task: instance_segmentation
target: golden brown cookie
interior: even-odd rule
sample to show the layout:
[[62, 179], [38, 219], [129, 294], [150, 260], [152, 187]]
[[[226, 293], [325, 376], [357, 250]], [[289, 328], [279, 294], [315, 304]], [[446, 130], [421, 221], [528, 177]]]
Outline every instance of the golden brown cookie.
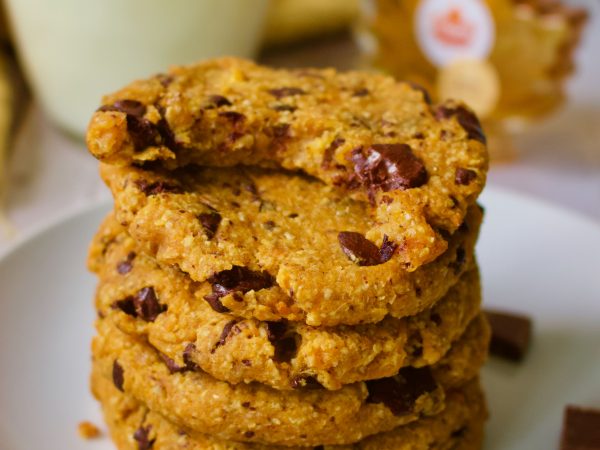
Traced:
[[92, 377], [92, 388], [95, 395], [102, 404], [104, 415], [113, 439], [120, 450], [135, 450], [151, 448], [155, 450], [307, 450], [477, 450], [481, 448], [483, 428], [487, 414], [484, 397], [476, 379], [462, 388], [448, 393], [445, 410], [433, 417], [425, 418], [388, 432], [370, 437], [353, 445], [304, 447], [268, 446], [259, 444], [225, 441], [208, 435], [190, 431], [175, 425], [156, 412], [149, 410], [133, 397], [118, 390], [111, 381], [101, 376], [100, 371], [94, 371]]
[[[462, 335], [470, 321], [478, 314], [481, 298], [477, 269], [468, 271], [445, 296], [430, 309], [413, 316], [400, 319], [389, 317], [376, 324], [319, 328], [292, 322], [261, 322], [254, 319], [241, 319], [215, 311], [197, 294], [198, 288], [183, 272], [171, 267], [160, 267], [154, 259], [140, 252], [134, 241], [110, 214], [94, 240], [91, 252], [100, 280], [97, 290], [96, 306], [100, 315], [128, 334], [143, 337], [162, 354], [175, 371], [192, 362], [214, 377], [234, 384], [255, 381], [280, 389], [297, 388], [308, 380], [319, 383], [328, 389], [338, 389], [345, 384], [395, 375], [403, 367], [409, 365], [419, 367], [436, 363], [449, 349], [451, 344]], [[105, 242], [113, 243], [106, 248]]]
[[[372, 248], [361, 261], [375, 264], [392, 259], [411, 271], [441, 255], [447, 247], [447, 237], [462, 224], [468, 207], [473, 204], [484, 186], [487, 170], [485, 138], [476, 116], [460, 103], [431, 105], [426, 94], [420, 89], [387, 76], [363, 72], [336, 73], [333, 69], [274, 70], [235, 58], [220, 58], [173, 69], [167, 74], [136, 82], [104, 99], [104, 104], [92, 117], [87, 136], [88, 148], [97, 158], [109, 164], [126, 165], [154, 162], [171, 169], [192, 164], [214, 167], [242, 165], [267, 167], [304, 172], [364, 203], [367, 220], [362, 227], [367, 239], [385, 248], [379, 258]], [[387, 263], [388, 273], [394, 273], [395, 265]], [[299, 260], [302, 267], [311, 261]], [[398, 250], [390, 253], [390, 245]]]
[[434, 261], [414, 271], [407, 271], [405, 261], [391, 256], [402, 251], [405, 245], [370, 235], [369, 203], [354, 200], [344, 193], [313, 178], [295, 173], [247, 168], [194, 168], [165, 173], [134, 168], [102, 165], [102, 175], [114, 194], [117, 220], [124, 225], [143, 251], [155, 257], [161, 265], [173, 265], [190, 275], [193, 281], [211, 283], [213, 291], [202, 295], [218, 311], [270, 321], [284, 319], [304, 322], [313, 326], [328, 326], [381, 321], [386, 315], [401, 317], [417, 313], [429, 307], [442, 297], [471, 263], [482, 214], [477, 205], [471, 206], [461, 227], [448, 238], [448, 249]]
[[283, 393], [257, 383], [232, 385], [215, 379], [193, 367], [173, 373], [157, 351], [146, 343], [122, 333], [107, 321], [99, 320], [97, 324], [98, 332], [92, 346], [94, 364], [103, 377], [111, 378], [117, 387], [180, 426], [226, 439], [284, 445], [348, 444], [440, 412], [444, 406], [444, 393], [475, 377], [486, 357], [489, 338], [489, 329], [482, 315], [468, 329], [464, 338], [454, 345], [448, 355], [432, 368], [403, 368], [397, 376], [347, 385], [335, 392], [308, 385], [300, 389]]

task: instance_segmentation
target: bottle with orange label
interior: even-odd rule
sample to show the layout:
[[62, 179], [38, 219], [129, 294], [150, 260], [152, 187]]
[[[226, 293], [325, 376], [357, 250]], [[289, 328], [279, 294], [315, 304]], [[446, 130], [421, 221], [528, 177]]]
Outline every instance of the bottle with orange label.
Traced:
[[507, 145], [507, 131], [512, 132], [532, 120], [543, 116], [556, 109], [564, 100], [564, 81], [573, 70], [573, 51], [578, 44], [582, 28], [587, 16], [584, 10], [565, 6], [558, 0], [364, 0], [362, 19], [357, 31], [357, 39], [370, 64], [391, 73], [399, 78], [422, 84], [436, 99], [453, 98], [465, 101], [483, 120], [491, 139], [490, 146], [494, 157], [502, 157]]

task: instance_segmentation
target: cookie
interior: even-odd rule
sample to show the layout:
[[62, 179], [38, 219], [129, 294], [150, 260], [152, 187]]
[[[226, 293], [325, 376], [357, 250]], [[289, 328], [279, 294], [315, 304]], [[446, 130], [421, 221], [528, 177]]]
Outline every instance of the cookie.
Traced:
[[137, 450], [141, 449], [166, 450], [184, 449], [190, 450], [380, 450], [477, 450], [481, 448], [484, 422], [487, 416], [485, 401], [477, 380], [471, 382], [461, 389], [452, 391], [448, 394], [445, 409], [438, 415], [420, 420], [388, 432], [370, 437], [353, 445], [301, 447], [275, 446], [221, 440], [212, 436], [187, 430], [175, 425], [156, 412], [150, 410], [133, 397], [120, 391], [107, 379], [101, 376], [98, 371], [94, 371], [92, 377], [92, 388], [95, 395], [102, 404], [104, 415], [114, 442], [120, 450]]
[[163, 265], [174, 265], [191, 276], [194, 281], [211, 283], [213, 291], [203, 296], [217, 311], [268, 321], [282, 320], [301, 321], [313, 326], [329, 326], [381, 321], [386, 315], [400, 317], [415, 314], [429, 307], [444, 295], [471, 263], [482, 214], [477, 205], [470, 207], [462, 226], [448, 238], [448, 249], [434, 261], [414, 271], [407, 271], [405, 263], [392, 255], [402, 251], [404, 245], [369, 235], [369, 205], [315, 179], [296, 173], [248, 168], [196, 168], [164, 173], [131, 167], [118, 167], [104, 165], [101, 173], [114, 194], [117, 220], [124, 224], [143, 251], [153, 256]]
[[111, 378], [116, 387], [130, 394], [177, 425], [224, 439], [284, 445], [348, 444], [440, 412], [443, 408], [445, 393], [475, 377], [486, 356], [489, 334], [484, 317], [480, 316], [467, 331], [465, 338], [456, 343], [446, 357], [433, 367], [401, 369], [398, 376], [347, 385], [336, 391], [329, 391], [309, 384], [300, 389], [283, 393], [257, 383], [233, 385], [217, 380], [192, 366], [174, 373], [158, 352], [145, 342], [122, 333], [107, 321], [99, 320], [97, 324], [98, 333], [93, 342], [93, 362], [104, 378]]
[[[422, 89], [387, 76], [364, 72], [338, 73], [332, 69], [273, 70], [242, 59], [222, 58], [173, 69], [167, 74], [136, 82], [104, 99], [104, 104], [92, 117], [87, 136], [88, 149], [100, 160], [113, 165], [128, 165], [154, 162], [169, 169], [193, 165], [215, 167], [243, 165], [267, 167], [303, 172], [363, 203], [368, 221], [363, 226], [363, 235], [373, 246], [360, 241], [365, 258], [354, 254], [363, 263], [380, 264], [391, 259], [411, 271], [435, 259], [447, 248], [447, 237], [463, 223], [468, 207], [474, 203], [485, 183], [488, 162], [484, 134], [476, 116], [462, 104], [451, 102], [432, 106]], [[330, 237], [333, 245], [339, 232], [357, 230], [338, 230]], [[374, 245], [380, 246], [381, 255], [377, 256]], [[309, 261], [296, 261], [304, 267]]]
[[[403, 319], [388, 317], [376, 324], [317, 328], [294, 322], [261, 322], [254, 319], [240, 319], [214, 310], [196, 294], [197, 286], [182, 271], [169, 267], [161, 268], [154, 259], [141, 253], [135, 243], [110, 213], [95, 238], [91, 254], [100, 279], [97, 290], [96, 305], [100, 315], [128, 334], [145, 338], [171, 363], [174, 370], [192, 362], [214, 377], [234, 384], [255, 381], [280, 389], [296, 388], [308, 379], [317, 381], [327, 389], [338, 389], [344, 384], [391, 376], [407, 365], [419, 367], [434, 364], [448, 351], [452, 343], [462, 335], [468, 324], [478, 314], [481, 298], [477, 269], [468, 271], [433, 308]], [[156, 316], [142, 313], [140, 300], [145, 294], [145, 301], [156, 301]], [[106, 248], [104, 242], [112, 242]]]

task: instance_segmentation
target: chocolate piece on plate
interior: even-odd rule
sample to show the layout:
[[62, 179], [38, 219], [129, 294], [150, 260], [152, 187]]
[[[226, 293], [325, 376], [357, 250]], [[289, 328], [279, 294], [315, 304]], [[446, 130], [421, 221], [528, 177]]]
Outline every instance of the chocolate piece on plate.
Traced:
[[600, 449], [600, 409], [588, 409], [570, 405], [565, 408], [561, 441], [561, 450], [596, 450]]
[[491, 354], [513, 361], [521, 361], [527, 352], [531, 338], [532, 323], [530, 318], [526, 316], [518, 314], [493, 310], [485, 310], [486, 314], [492, 329], [492, 336], [490, 346], [490, 350]]

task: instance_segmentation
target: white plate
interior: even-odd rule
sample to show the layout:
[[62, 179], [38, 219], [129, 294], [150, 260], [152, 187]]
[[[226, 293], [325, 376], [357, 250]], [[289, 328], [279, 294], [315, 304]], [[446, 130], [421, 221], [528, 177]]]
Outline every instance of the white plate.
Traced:
[[[557, 448], [563, 406], [570, 402], [600, 407], [600, 227], [562, 210], [508, 193], [489, 190], [483, 199], [486, 210], [486, 219], [479, 248], [487, 304], [499, 307], [520, 310], [535, 317], [535, 341], [527, 362], [519, 366], [493, 360], [484, 371], [492, 415], [488, 428], [486, 450], [546, 450]], [[86, 419], [101, 424], [98, 408], [88, 391], [89, 349], [94, 313], [92, 307], [94, 278], [86, 272], [84, 264], [88, 242], [106, 211], [105, 207], [78, 215], [43, 232], [6, 255], [0, 262], [0, 447], [4, 450], [54, 449], [59, 450], [96, 450], [113, 448], [107, 438], [84, 443], [77, 435], [77, 423]]]

